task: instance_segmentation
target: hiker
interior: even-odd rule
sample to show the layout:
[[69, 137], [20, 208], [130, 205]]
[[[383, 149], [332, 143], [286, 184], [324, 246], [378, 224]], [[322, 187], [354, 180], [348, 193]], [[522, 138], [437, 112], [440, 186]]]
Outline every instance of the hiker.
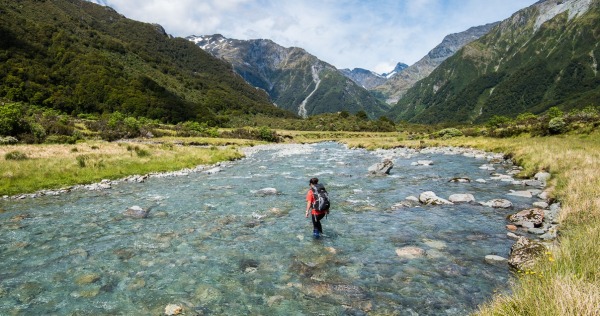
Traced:
[[318, 239], [323, 232], [322, 227], [320, 221], [325, 215], [329, 213], [329, 199], [326, 191], [323, 185], [318, 183], [318, 178], [313, 178], [309, 180], [309, 184], [310, 188], [307, 193], [306, 196], [307, 203], [305, 216], [308, 217], [310, 212], [313, 225], [313, 236]]

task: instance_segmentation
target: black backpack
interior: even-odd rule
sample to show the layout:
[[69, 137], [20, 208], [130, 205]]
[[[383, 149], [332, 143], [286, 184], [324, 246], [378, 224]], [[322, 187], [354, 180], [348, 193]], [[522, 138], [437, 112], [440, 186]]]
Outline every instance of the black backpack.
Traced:
[[313, 188], [313, 193], [315, 200], [315, 201], [312, 206], [314, 210], [318, 211], [322, 211], [329, 210], [330, 206], [330, 202], [327, 191], [326, 190], [323, 184], [316, 184]]

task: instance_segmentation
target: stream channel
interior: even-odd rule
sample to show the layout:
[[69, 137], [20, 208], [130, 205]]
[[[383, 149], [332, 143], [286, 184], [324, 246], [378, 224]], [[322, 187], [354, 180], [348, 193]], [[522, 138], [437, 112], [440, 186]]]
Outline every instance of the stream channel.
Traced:
[[[415, 204], [408, 207], [391, 207], [409, 197], [431, 190], [444, 199], [454, 193], [471, 193], [478, 203], [500, 197], [510, 200], [516, 209], [531, 201], [506, 194], [517, 187], [510, 182], [489, 180], [492, 172], [507, 173], [513, 166], [505, 161], [494, 163], [495, 172], [479, 168], [490, 159], [470, 157], [460, 154], [425, 153], [406, 149], [371, 152], [328, 142], [310, 145], [281, 145], [253, 151], [247, 158], [223, 165], [217, 173], [199, 172], [180, 177], [150, 178], [143, 183], [116, 183], [111, 189], [99, 191], [77, 190], [63, 195], [17, 200], [0, 200], [0, 312], [4, 315], [161, 315], [168, 304], [181, 305], [187, 315], [466, 315], [499, 291], [505, 291], [512, 275], [507, 264], [488, 264], [483, 258], [491, 253], [507, 257], [512, 242], [506, 237], [506, 216], [512, 211], [496, 209], [475, 203], [433, 206]], [[326, 187], [332, 200], [331, 214], [322, 221], [325, 236], [318, 240], [312, 239], [312, 223], [304, 215], [308, 179], [317, 176]], [[391, 157], [395, 165], [388, 176], [370, 176], [366, 170], [386, 156]], [[133, 205], [151, 209], [148, 218], [132, 218], [122, 214]], [[413, 258], [399, 256], [396, 251], [405, 247], [419, 247], [426, 255]], [[453, 177], [484, 178], [487, 182], [451, 183]], [[411, 163], [421, 159], [433, 160], [434, 165], [417, 167]], [[259, 194], [263, 188], [276, 188], [277, 194]]]

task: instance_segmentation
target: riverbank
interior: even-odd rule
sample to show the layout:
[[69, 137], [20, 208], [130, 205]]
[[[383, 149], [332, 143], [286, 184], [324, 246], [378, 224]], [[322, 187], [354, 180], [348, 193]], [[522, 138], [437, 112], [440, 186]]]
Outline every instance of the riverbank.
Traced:
[[240, 159], [242, 155], [237, 146], [251, 146], [258, 142], [251, 142], [246, 140], [218, 139], [203, 139], [197, 138], [183, 139], [164, 138], [154, 140], [150, 143], [135, 140], [120, 142], [90, 141], [74, 144], [12, 145], [0, 146], [0, 197], [21, 194], [29, 194], [43, 190], [56, 190], [77, 185], [87, 185], [106, 180], [122, 179], [130, 176], [177, 171], [202, 165], [211, 165], [219, 162]]
[[[445, 146], [472, 147], [487, 151], [502, 152], [512, 156], [515, 161], [525, 169], [518, 176], [529, 177], [542, 169], [553, 174], [550, 184], [551, 196], [562, 203], [560, 239], [560, 246], [545, 260], [541, 260], [531, 273], [520, 275], [519, 280], [512, 286], [511, 295], [498, 295], [489, 303], [481, 307], [477, 314], [482, 315], [596, 315], [600, 305], [600, 242], [600, 137], [597, 132], [590, 135], [576, 135], [535, 138], [524, 137], [500, 139], [492, 138], [454, 138], [446, 140], [403, 140], [394, 133], [363, 134], [354, 133], [349, 137], [343, 133], [336, 134], [316, 133], [306, 134], [294, 133], [290, 142], [310, 142], [333, 140], [345, 143], [350, 147], [375, 148]], [[33, 192], [32, 187], [44, 188], [66, 186], [68, 181], [83, 183], [99, 182], [103, 179], [119, 179], [135, 174], [143, 174], [160, 171], [172, 171], [242, 157], [235, 147], [218, 148], [219, 144], [206, 148], [179, 146], [171, 140], [165, 144], [115, 143], [86, 143], [74, 145], [38, 145], [29, 150], [27, 146], [0, 146], [0, 174], [2, 178], [2, 193], [8, 187], [16, 193]], [[5, 160], [5, 152], [20, 151], [30, 158], [25, 160]], [[36, 174], [28, 180], [29, 186], [17, 186], [18, 181], [26, 174]], [[239, 146], [250, 146], [254, 144], [240, 142]]]

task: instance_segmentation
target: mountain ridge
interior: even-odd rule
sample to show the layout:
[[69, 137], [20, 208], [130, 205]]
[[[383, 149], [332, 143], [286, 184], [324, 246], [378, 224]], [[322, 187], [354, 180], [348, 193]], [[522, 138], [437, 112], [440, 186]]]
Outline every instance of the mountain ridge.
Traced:
[[393, 119], [422, 123], [457, 122], [484, 122], [495, 115], [514, 117], [520, 113], [529, 112], [539, 114], [554, 106], [567, 110], [593, 105], [598, 107], [600, 100], [600, 81], [597, 62], [600, 58], [600, 51], [597, 44], [600, 38], [600, 0], [571, 0], [565, 1], [545, 0], [519, 11], [492, 29], [488, 34], [465, 46], [453, 56], [447, 59], [427, 77], [414, 85], [389, 113]]
[[344, 76], [333, 66], [308, 53], [304, 49], [296, 47], [287, 48], [267, 39], [240, 40], [227, 38], [220, 34], [199, 36], [195, 35], [185, 37], [214, 56], [230, 62], [237, 73], [254, 86], [264, 90], [270, 95], [272, 101], [281, 108], [289, 110], [302, 116], [343, 111], [354, 113], [364, 111], [372, 118], [377, 118], [385, 113], [389, 107], [378, 100], [367, 91], [348, 78]]

